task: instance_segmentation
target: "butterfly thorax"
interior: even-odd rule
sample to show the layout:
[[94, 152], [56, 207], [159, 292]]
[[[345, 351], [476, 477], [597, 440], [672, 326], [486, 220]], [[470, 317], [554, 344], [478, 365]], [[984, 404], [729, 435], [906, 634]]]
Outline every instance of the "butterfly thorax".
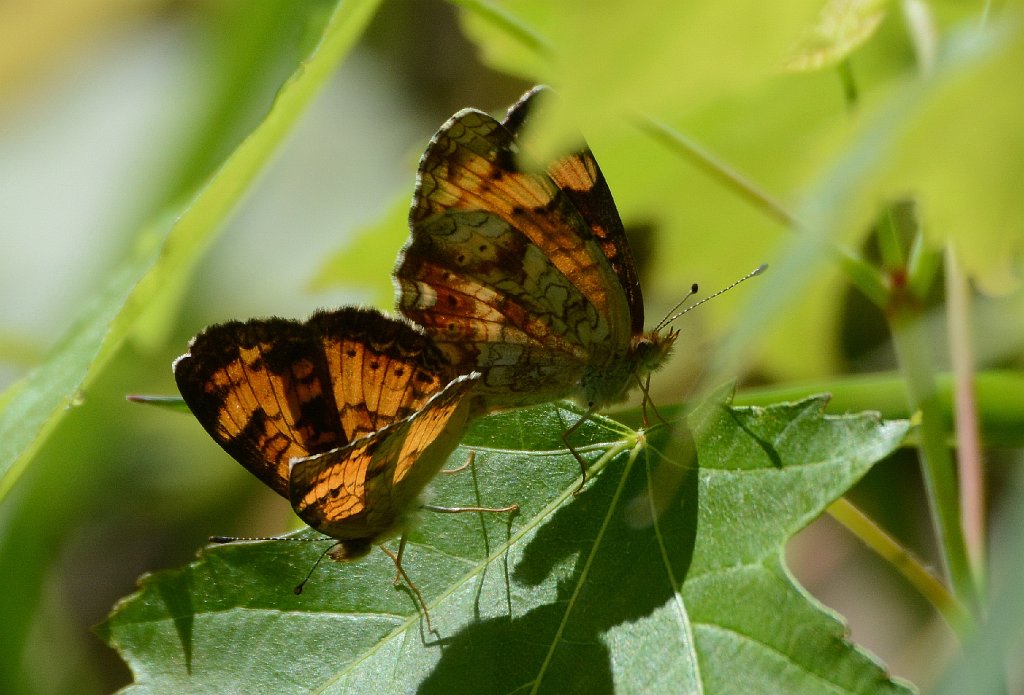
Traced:
[[641, 383], [652, 372], [659, 368], [668, 357], [679, 334], [678, 330], [669, 330], [668, 332], [652, 331], [636, 335], [632, 339], [625, 355], [602, 366], [592, 366], [585, 369], [580, 382], [581, 405], [588, 407], [599, 407], [620, 402], [625, 399], [631, 389]]

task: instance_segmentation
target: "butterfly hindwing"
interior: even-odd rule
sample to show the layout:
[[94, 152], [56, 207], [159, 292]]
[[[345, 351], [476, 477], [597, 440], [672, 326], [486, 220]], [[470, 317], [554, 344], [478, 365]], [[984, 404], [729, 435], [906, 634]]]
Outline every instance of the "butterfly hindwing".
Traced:
[[454, 377], [454, 372], [432, 341], [406, 323], [387, 317], [374, 310], [348, 309], [314, 314], [306, 325], [321, 343], [333, 400], [338, 405], [341, 424], [348, 441], [378, 430], [412, 414]]
[[480, 375], [475, 373], [454, 379], [410, 416], [358, 439], [347, 446], [293, 462], [290, 478], [290, 497], [294, 510], [308, 525], [339, 540], [352, 542], [347, 548], [346, 557], [354, 557], [372, 541], [378, 541], [400, 529], [415, 500], [429, 480], [433, 478], [457, 444], [467, 424], [470, 410], [469, 393]]

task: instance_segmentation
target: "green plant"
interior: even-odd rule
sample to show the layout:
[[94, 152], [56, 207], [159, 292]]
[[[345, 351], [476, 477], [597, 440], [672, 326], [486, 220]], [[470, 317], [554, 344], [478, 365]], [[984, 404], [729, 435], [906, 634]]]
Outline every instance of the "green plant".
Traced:
[[[301, 604], [290, 591], [321, 549], [318, 544], [267, 543], [208, 550], [193, 564], [146, 578], [98, 630], [129, 660], [139, 689], [325, 689], [565, 691], [589, 685], [607, 690], [885, 692], [908, 688], [843, 638], [841, 625], [802, 590], [780, 556], [785, 541], [827, 508], [907, 577], [952, 627], [967, 656], [952, 665], [934, 664], [926, 676], [951, 692], [1006, 692], [1017, 677], [1004, 663], [1020, 644], [1017, 592], [1023, 584], [1019, 526], [985, 518], [984, 476], [1002, 456], [1010, 482], [1020, 480], [1022, 309], [1015, 274], [1020, 270], [1024, 95], [1013, 88], [1024, 45], [1017, 6], [978, 16], [969, 8], [912, 1], [848, 3], [814, 3], [569, 3], [454, 1], [461, 29], [491, 69], [557, 87], [569, 109], [544, 121], [541, 136], [554, 148], [569, 128], [586, 132], [627, 223], [654, 230], [633, 236], [639, 252], [653, 245], [643, 283], [652, 316], [694, 280], [719, 285], [767, 259], [773, 267], [762, 279], [699, 310], [726, 338], [708, 355], [698, 347], [699, 319], [683, 325], [681, 359], [655, 378], [655, 402], [674, 428], [658, 426], [641, 435], [610, 420], [596, 420], [580, 435], [601, 471], [579, 497], [570, 497], [578, 467], [560, 446], [560, 432], [578, 415], [557, 405], [485, 418], [470, 431], [453, 464], [471, 448], [480, 452], [474, 469], [438, 480], [434, 494], [445, 502], [520, 503], [524, 511], [511, 519], [424, 518], [413, 536], [406, 566], [427, 598], [441, 637], [426, 634], [410, 596], [391, 587], [387, 558], [318, 569]], [[45, 689], [45, 669], [26, 667], [26, 647], [54, 620], [45, 586], [52, 566], [76, 566], [68, 538], [104, 523], [166, 543], [168, 518], [196, 516], [207, 533], [228, 531], [181, 501], [210, 495], [230, 521], [247, 503], [212, 478], [231, 463], [206, 443], [172, 456], [177, 441], [199, 434], [188, 419], [151, 409], [141, 425], [158, 445], [142, 474], [171, 482], [128, 495], [100, 496], [127, 485], [115, 444], [130, 416], [119, 394], [170, 386], [169, 370], [147, 382], [203, 323], [187, 309], [199, 265], [219, 230], [364, 32], [390, 47], [421, 43], [440, 53], [452, 40], [400, 15], [443, 11], [356, 1], [310, 3], [268, 3], [260, 12], [226, 2], [219, 92], [204, 121], [206, 138], [166, 182], [154, 214], [53, 352], [0, 397], [0, 502], [6, 506], [0, 572], [9, 577], [4, 644], [0, 674], [6, 691]], [[920, 457], [941, 577], [934, 577], [907, 547], [838, 499], [902, 442]], [[402, 220], [412, 177], [380, 219], [313, 274], [320, 288], [359, 285], [386, 305], [388, 276], [406, 232]], [[290, 74], [263, 115], [238, 95], [283, 65]], [[739, 389], [733, 406], [714, 387], [753, 368], [765, 386]], [[888, 421], [865, 415], [823, 416], [818, 391], [832, 392], [831, 412], [880, 410]], [[900, 503], [867, 489], [859, 499], [889, 515]], [[1012, 511], [1022, 498], [1009, 483], [997, 499]], [[882, 334], [844, 346], [843, 331]], [[423, 32], [389, 37], [388, 21]], [[496, 107], [519, 92], [519, 84], [492, 98]], [[446, 76], [435, 74], [427, 92], [441, 92]], [[153, 515], [128, 516], [149, 501]], [[682, 409], [683, 392], [703, 396]], [[387, 124], [369, 140], [392, 137]]]

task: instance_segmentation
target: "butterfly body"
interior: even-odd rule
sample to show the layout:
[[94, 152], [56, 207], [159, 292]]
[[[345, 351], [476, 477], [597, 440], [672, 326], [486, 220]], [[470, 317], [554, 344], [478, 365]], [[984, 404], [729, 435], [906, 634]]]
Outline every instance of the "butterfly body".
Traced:
[[416, 506], [415, 501], [455, 447], [471, 413], [470, 391], [480, 374], [458, 375], [432, 341], [411, 325], [367, 309], [347, 308], [315, 314], [306, 322], [277, 319], [234, 321], [209, 327], [193, 339], [189, 351], [174, 363], [175, 377], [184, 400], [213, 438], [231, 455], [267, 485], [292, 502], [294, 510], [306, 523], [341, 542], [335, 558], [347, 559], [363, 555], [374, 544], [400, 531]]
[[644, 333], [643, 301], [635, 266], [618, 212], [597, 162], [587, 146], [539, 166], [529, 166], [520, 141], [520, 132], [537, 99], [548, 90], [536, 87], [521, 99], [501, 122], [473, 108], [456, 113], [436, 134], [422, 158], [410, 219], [411, 238], [398, 259], [395, 274], [399, 311], [426, 330], [453, 365], [482, 372], [482, 380], [476, 390], [486, 411], [570, 398], [591, 409], [624, 400], [629, 390], [665, 360], [678, 334], [674, 331]]

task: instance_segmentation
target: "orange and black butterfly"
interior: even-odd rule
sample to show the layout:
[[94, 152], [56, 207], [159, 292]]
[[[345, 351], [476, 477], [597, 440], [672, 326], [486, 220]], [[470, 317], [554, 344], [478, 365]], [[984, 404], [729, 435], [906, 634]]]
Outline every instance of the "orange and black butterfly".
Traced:
[[501, 122], [476, 109], [461, 110], [440, 128], [422, 157], [410, 219], [411, 239], [401, 253], [395, 272], [398, 310], [425, 329], [453, 365], [484, 375], [475, 389], [487, 410], [571, 398], [592, 410], [619, 401], [665, 360], [679, 332], [644, 331], [644, 305], [634, 260], [610, 190], [590, 149], [583, 143], [577, 150], [540, 165], [529, 160], [519, 140], [525, 121], [546, 89], [540, 86], [526, 93]]
[[211, 325], [192, 340], [188, 352], [174, 362], [174, 374], [183, 399], [206, 430], [233, 458], [290, 502], [302, 521], [339, 542], [330, 555], [339, 561], [363, 556], [376, 544], [402, 530], [424, 487], [437, 473], [458, 442], [470, 416], [470, 393], [480, 374], [458, 375], [428, 337], [407, 323], [367, 309], [347, 308], [314, 314], [306, 323], [276, 318]]

